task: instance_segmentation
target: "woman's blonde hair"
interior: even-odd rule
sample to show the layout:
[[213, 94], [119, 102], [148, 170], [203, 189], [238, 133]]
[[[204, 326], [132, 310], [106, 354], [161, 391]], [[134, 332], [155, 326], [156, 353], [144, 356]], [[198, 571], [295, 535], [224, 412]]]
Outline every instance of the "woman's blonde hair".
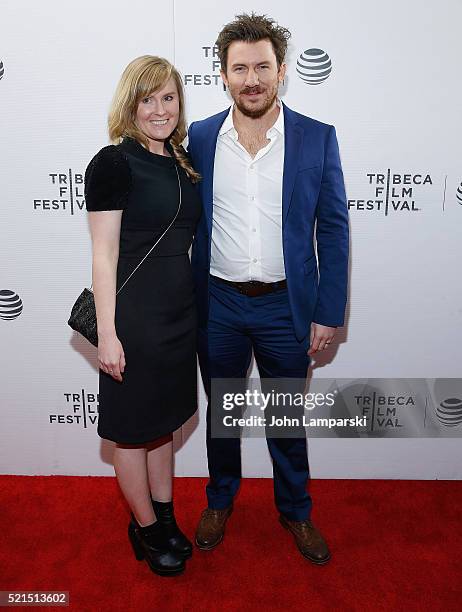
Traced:
[[199, 181], [201, 177], [193, 168], [182, 145], [187, 133], [183, 85], [180, 75], [173, 65], [164, 58], [149, 55], [145, 55], [135, 59], [125, 68], [118, 85], [111, 104], [108, 120], [109, 135], [111, 142], [118, 143], [126, 136], [136, 139], [149, 149], [149, 143], [148, 139], [135, 124], [136, 115], [139, 102], [152, 93], [164, 87], [168, 81], [172, 77], [175, 81], [179, 97], [179, 117], [178, 124], [169, 139], [175, 158], [193, 182]]

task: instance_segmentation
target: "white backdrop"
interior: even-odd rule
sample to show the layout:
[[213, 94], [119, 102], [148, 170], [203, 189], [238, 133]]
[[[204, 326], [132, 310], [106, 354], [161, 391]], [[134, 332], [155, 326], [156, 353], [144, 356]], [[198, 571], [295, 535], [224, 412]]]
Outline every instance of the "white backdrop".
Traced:
[[[110, 445], [96, 435], [98, 381], [95, 350], [66, 326], [69, 309], [80, 290], [91, 283], [91, 248], [81, 178], [89, 159], [107, 142], [106, 117], [110, 99], [124, 66], [135, 57], [147, 53], [162, 55], [174, 62], [184, 76], [189, 122], [220, 111], [231, 103], [219, 80], [212, 46], [221, 27], [241, 11], [267, 13], [292, 31], [287, 73], [282, 98], [293, 109], [336, 126], [350, 207], [351, 239], [350, 293], [345, 327], [334, 350], [314, 363], [313, 377], [366, 378], [460, 378], [460, 348], [462, 337], [462, 296], [458, 256], [461, 238], [462, 196], [456, 197], [462, 180], [461, 148], [460, 73], [462, 3], [458, 0], [422, 3], [417, 0], [378, 2], [332, 0], [327, 3], [257, 1], [231, 9], [208, 0], [151, 2], [146, 0], [89, 2], [69, 3], [45, 0], [37, 4], [7, 0], [2, 3], [0, 27], [1, 233], [0, 320], [1, 357], [0, 472], [23, 474], [113, 474]], [[308, 442], [312, 477], [341, 478], [460, 478], [462, 474], [462, 446], [456, 438], [314, 439]], [[205, 397], [201, 388], [199, 413], [176, 436], [176, 474], [190, 476], [205, 475]], [[298, 56], [313, 47], [328, 53], [333, 71], [323, 83], [311, 86], [300, 79], [295, 69]], [[243, 441], [244, 473], [250, 476], [270, 476], [271, 467], [264, 439]], [[17, 295], [23, 310], [14, 319], [5, 314]], [[378, 176], [390, 174], [388, 199]]]

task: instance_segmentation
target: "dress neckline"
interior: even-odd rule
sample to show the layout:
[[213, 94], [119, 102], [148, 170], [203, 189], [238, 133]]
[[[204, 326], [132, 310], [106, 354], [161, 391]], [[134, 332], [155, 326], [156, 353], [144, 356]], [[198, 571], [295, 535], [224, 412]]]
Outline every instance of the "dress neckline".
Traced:
[[167, 140], [166, 145], [167, 150], [171, 153], [171, 156], [167, 156], [153, 153], [145, 148], [139, 141], [134, 138], [127, 136], [123, 138], [121, 145], [123, 149], [140, 158], [155, 164], [170, 167], [175, 166], [175, 159], [173, 155], [173, 150], [170, 143]]

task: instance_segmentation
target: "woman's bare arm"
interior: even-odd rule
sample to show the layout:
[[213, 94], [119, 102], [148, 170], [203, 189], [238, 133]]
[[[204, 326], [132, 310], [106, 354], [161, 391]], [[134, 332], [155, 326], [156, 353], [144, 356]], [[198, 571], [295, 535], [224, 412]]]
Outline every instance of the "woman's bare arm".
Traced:
[[98, 334], [98, 357], [101, 369], [121, 382], [125, 364], [125, 359], [122, 346], [117, 336], [115, 325], [116, 284], [116, 275], [119, 253], [120, 231], [122, 210], [89, 212], [93, 256], [92, 273], [97, 320]]

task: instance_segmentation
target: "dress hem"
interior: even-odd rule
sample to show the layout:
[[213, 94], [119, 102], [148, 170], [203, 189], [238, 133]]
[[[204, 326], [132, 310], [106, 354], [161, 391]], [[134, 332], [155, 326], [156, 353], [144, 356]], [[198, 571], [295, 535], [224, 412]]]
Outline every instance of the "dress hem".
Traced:
[[110, 437], [102, 434], [98, 431], [98, 436], [102, 439], [106, 440], [120, 444], [131, 444], [136, 445], [145, 444], [156, 440], [176, 431], [186, 423], [197, 411], [199, 407], [196, 407], [193, 412], [192, 412], [174, 428], [169, 427], [166, 431], [157, 434], [153, 437], [149, 437], [141, 441], [126, 440], [114, 439], [114, 437]]

